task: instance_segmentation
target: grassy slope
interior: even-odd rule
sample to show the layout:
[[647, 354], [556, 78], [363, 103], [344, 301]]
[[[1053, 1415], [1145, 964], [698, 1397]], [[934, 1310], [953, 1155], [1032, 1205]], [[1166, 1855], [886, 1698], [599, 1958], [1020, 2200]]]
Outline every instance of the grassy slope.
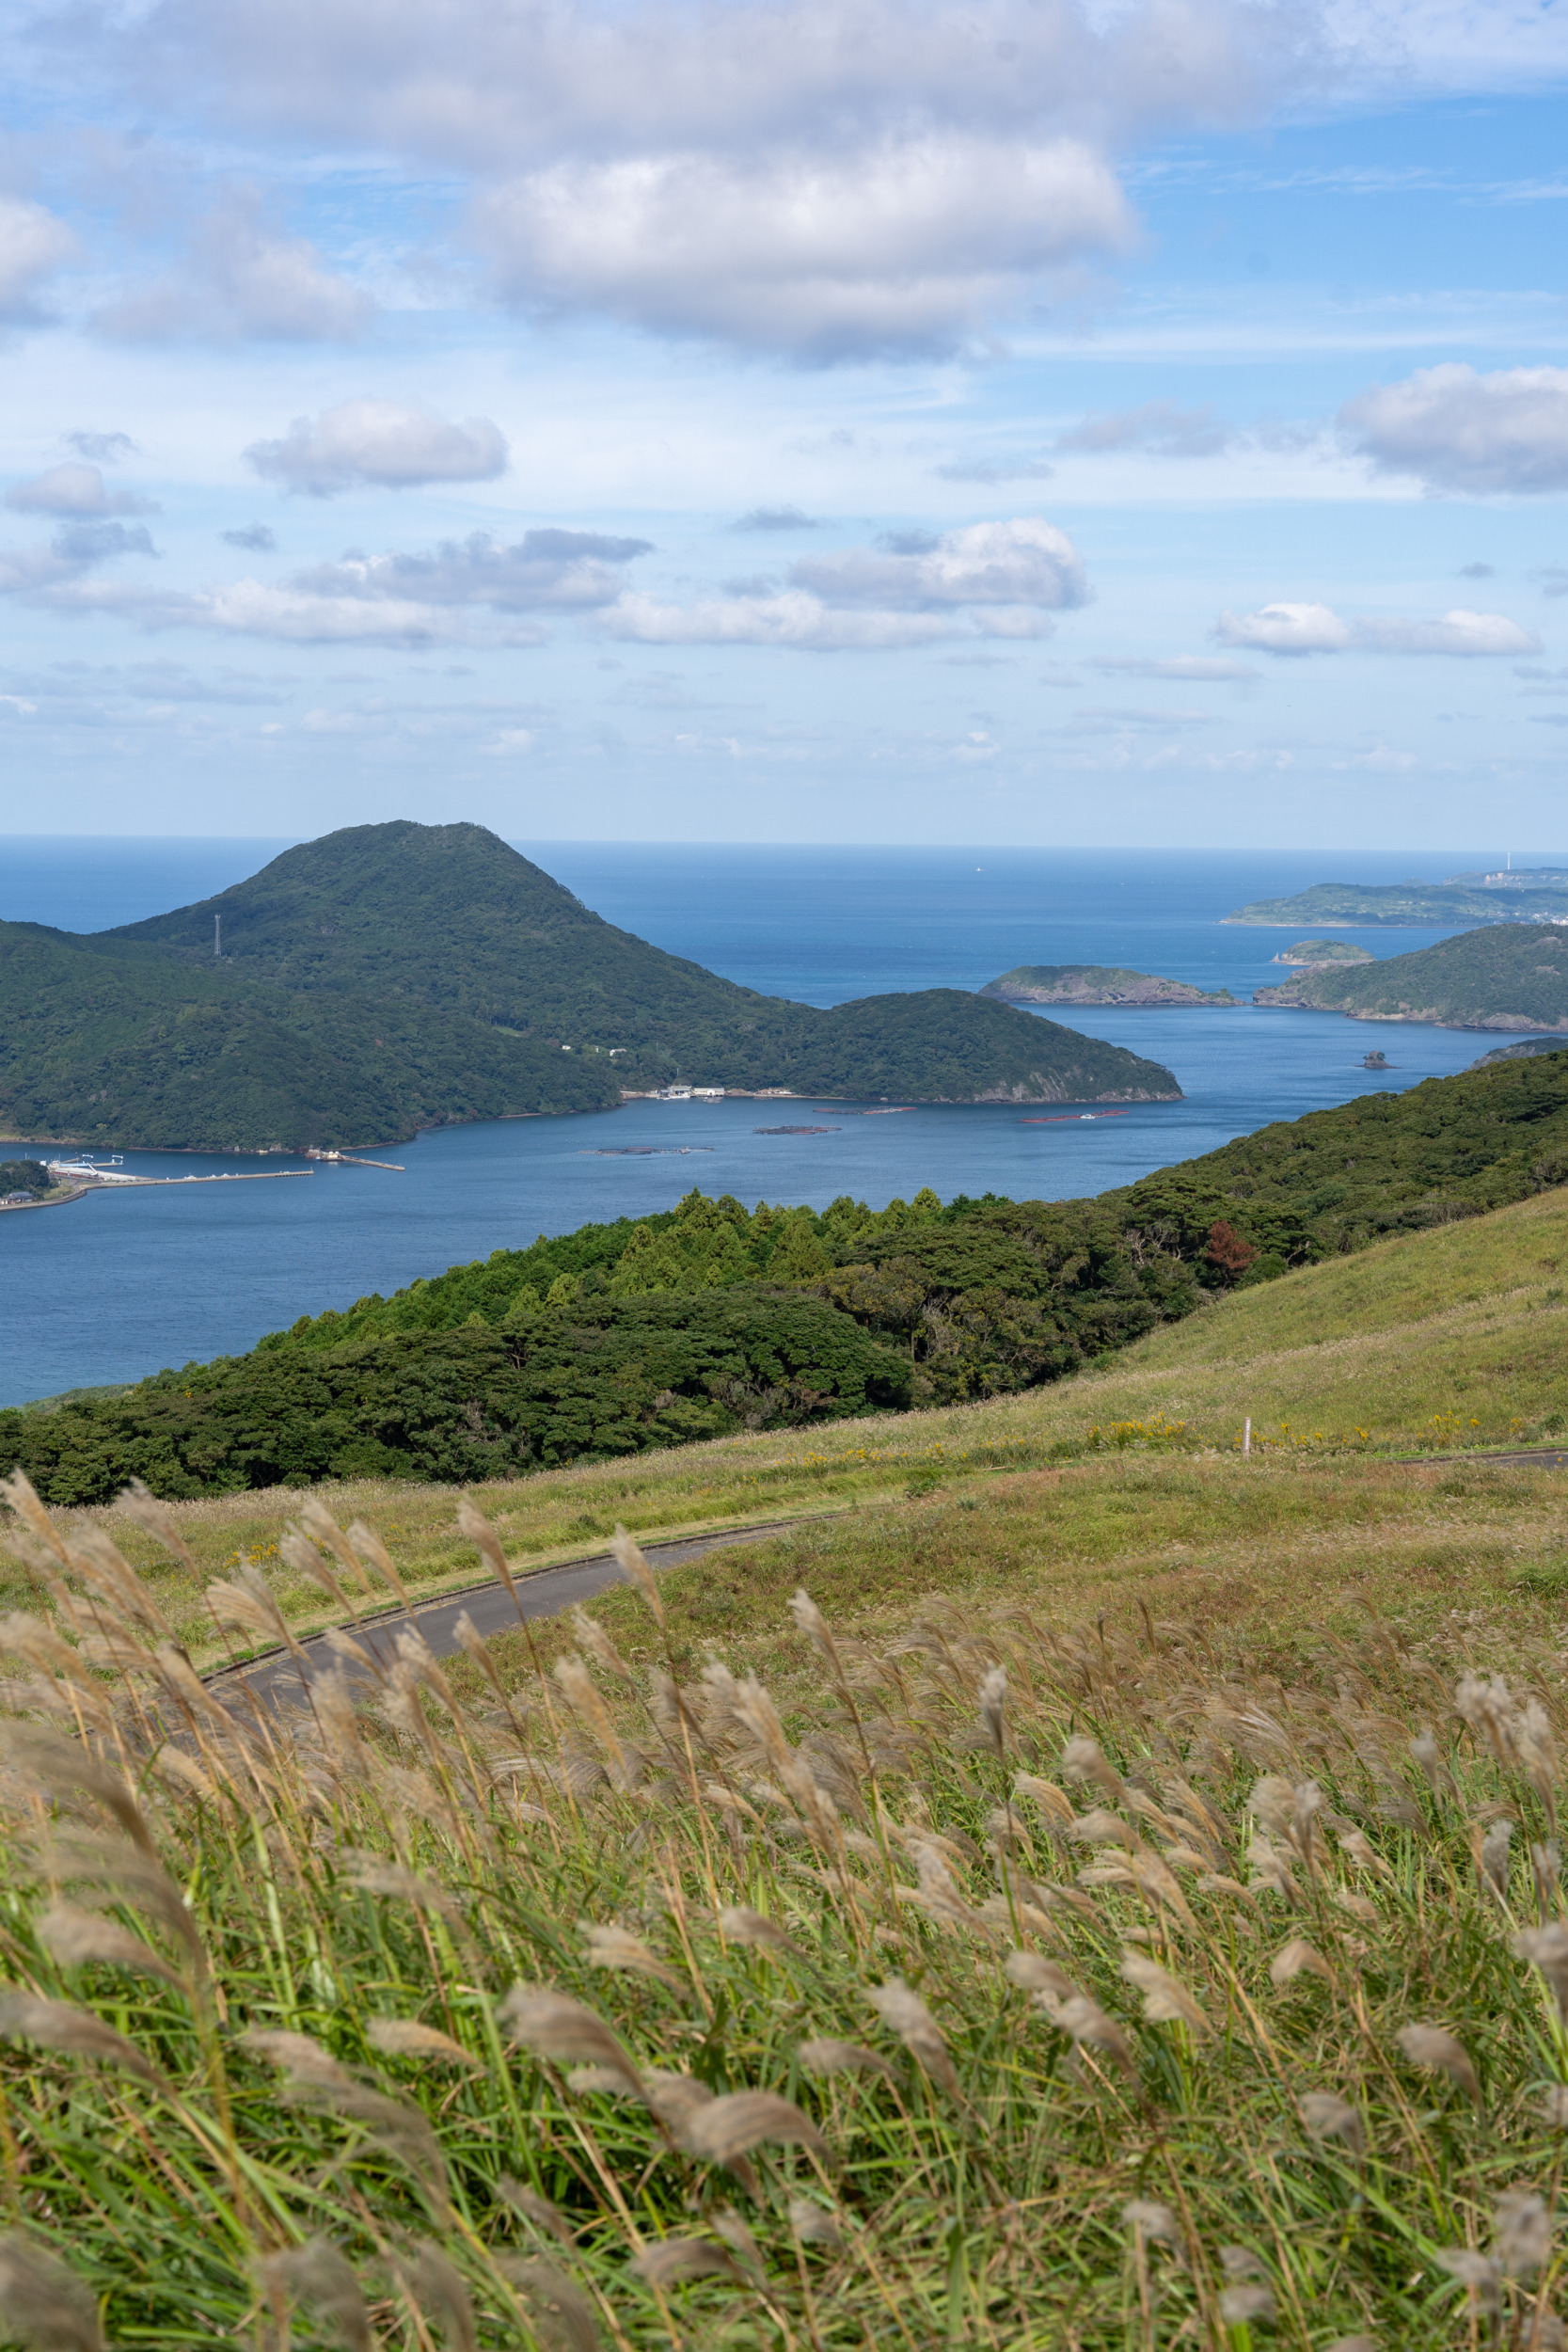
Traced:
[[[1568, 1308], [1559, 1269], [1568, 1264], [1568, 1200], [1559, 1192], [1245, 1290], [1137, 1344], [1107, 1371], [987, 1405], [732, 1439], [474, 1488], [521, 1564], [541, 1565], [593, 1549], [620, 1519], [643, 1535], [837, 1512], [788, 1546], [677, 1573], [676, 1590], [733, 1596], [760, 1576], [759, 1597], [775, 1590], [758, 1559], [788, 1564], [803, 1542], [839, 1589], [875, 1594], [1052, 1562], [1087, 1599], [1117, 1556], [1159, 1557], [1173, 1544], [1211, 1549], [1240, 1565], [1270, 1519], [1347, 1562], [1385, 1524], [1443, 1527], [1452, 1515], [1430, 1502], [1429, 1476], [1376, 1460], [1377, 1448], [1493, 1444], [1543, 1435], [1567, 1405]], [[455, 1534], [453, 1489], [365, 1480], [316, 1490], [343, 1521], [359, 1515], [381, 1528], [420, 1590], [479, 1581], [478, 1555]], [[276, 1491], [173, 1505], [204, 1572], [228, 1573], [241, 1549], [257, 1553], [293, 1613], [321, 1622], [320, 1596], [280, 1565], [275, 1547], [299, 1496]], [[212, 1647], [197, 1584], [169, 1565], [157, 1566], [166, 1603], [196, 1646]], [[1538, 1534], [1556, 1526], [1553, 1479], [1520, 1472], [1504, 1488], [1542, 1498], [1526, 1515]], [[1278, 1451], [1243, 1468], [1234, 1457], [1243, 1412]], [[931, 1512], [945, 1533], [933, 1551], [908, 1540]], [[996, 1547], [963, 1504], [974, 1495], [1003, 1531]], [[133, 1528], [116, 1525], [129, 1553], [150, 1565], [157, 1556]], [[1159, 1416], [1188, 1423], [1177, 1451], [1164, 1453]], [[24, 1605], [21, 1577], [0, 1583], [0, 1602]], [[939, 1481], [948, 1499], [911, 1500]]]
[[1258, 992], [1254, 1001], [1341, 1010], [1354, 1018], [1418, 1021], [1450, 1026], [1506, 1030], [1568, 1031], [1568, 942], [1556, 927], [1514, 923], [1460, 934], [1419, 951], [1347, 970], [1317, 970], [1275, 989]]

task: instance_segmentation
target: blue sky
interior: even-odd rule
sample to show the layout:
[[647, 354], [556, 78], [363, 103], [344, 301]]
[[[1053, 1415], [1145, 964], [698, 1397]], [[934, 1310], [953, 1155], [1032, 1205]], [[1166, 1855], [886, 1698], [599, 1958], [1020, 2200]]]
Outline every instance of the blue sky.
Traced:
[[1564, 290], [1568, 14], [1544, 7], [1357, 0], [980, 0], [959, 12], [901, 0], [637, 0], [505, 8], [484, 0], [155, 0], [155, 5], [8, 10], [9, 118], [0, 175], [0, 304], [8, 396], [0, 433], [0, 832], [298, 834], [393, 816], [479, 818], [511, 837], [1413, 847], [1459, 837], [1526, 851], [1568, 851], [1560, 783], [1568, 743], [1568, 290]]

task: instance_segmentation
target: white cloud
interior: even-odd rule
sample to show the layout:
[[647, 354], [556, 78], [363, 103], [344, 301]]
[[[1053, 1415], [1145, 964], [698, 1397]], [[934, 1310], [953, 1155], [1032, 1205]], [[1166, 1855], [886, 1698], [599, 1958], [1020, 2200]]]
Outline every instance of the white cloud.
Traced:
[[1455, 609], [1434, 621], [1363, 618], [1355, 624], [1355, 644], [1368, 650], [1406, 654], [1448, 654], [1466, 656], [1516, 656], [1539, 653], [1542, 640], [1506, 616]]
[[1260, 674], [1243, 663], [1219, 658], [1185, 656], [1162, 659], [1125, 657], [1095, 657], [1090, 665], [1100, 671], [1159, 679], [1206, 683], [1255, 681]]
[[403, 489], [438, 482], [487, 481], [501, 475], [508, 462], [508, 445], [497, 425], [482, 416], [455, 423], [426, 408], [362, 396], [351, 399], [312, 418], [296, 418], [281, 439], [253, 443], [244, 453], [258, 473], [292, 490], [325, 498], [364, 485]]
[[375, 307], [360, 290], [325, 266], [315, 247], [305, 240], [280, 233], [266, 224], [257, 199], [240, 191], [220, 203], [197, 230], [179, 266], [159, 279], [133, 289], [99, 310], [93, 322], [98, 331], [115, 341], [162, 342], [197, 339], [230, 343], [248, 339], [320, 342], [350, 342], [364, 335]]
[[1568, 488], [1568, 370], [1546, 367], [1512, 369], [1482, 375], [1467, 364], [1450, 363], [1422, 370], [1401, 382], [1374, 387], [1344, 405], [1338, 423], [1354, 447], [1384, 471], [1415, 475], [1434, 492], [1541, 494]]
[[77, 254], [76, 239], [63, 222], [37, 203], [0, 196], [0, 321], [24, 324], [38, 317], [37, 299], [45, 280]]
[[1353, 629], [1330, 609], [1321, 604], [1275, 602], [1245, 615], [1227, 611], [1219, 616], [1212, 633], [1219, 642], [1238, 647], [1281, 654], [1300, 654], [1341, 651], [1352, 643]]
[[1076, 427], [1057, 437], [1053, 448], [1063, 453], [1107, 453], [1135, 451], [1164, 457], [1197, 458], [1220, 454], [1235, 437], [1233, 430], [1219, 420], [1210, 405], [1186, 410], [1167, 400], [1153, 400], [1131, 409], [1087, 415]]
[[1111, 167], [1096, 151], [1077, 138], [1043, 142], [953, 129], [854, 145], [852, 152], [823, 154], [805, 148], [751, 157], [693, 151], [556, 163], [489, 192], [477, 208], [478, 233], [494, 253], [499, 286], [511, 301], [546, 311], [592, 308], [666, 334], [709, 336], [816, 360], [946, 350], [978, 331], [1041, 273], [1130, 242], [1132, 217]]
[[1352, 650], [1398, 655], [1517, 656], [1540, 651], [1540, 639], [1506, 616], [1455, 609], [1436, 619], [1409, 619], [1369, 616], [1347, 622], [1323, 604], [1270, 603], [1252, 614], [1223, 612], [1212, 632], [1224, 644], [1283, 655], [1338, 652]]
[[783, 590], [772, 590], [765, 580], [730, 582], [727, 593], [681, 607], [628, 592], [605, 614], [605, 625], [613, 635], [652, 644], [755, 644], [811, 651], [879, 651], [927, 646], [953, 636], [963, 618], [984, 636], [1034, 640], [1053, 633], [1049, 612], [1085, 603], [1090, 591], [1080, 557], [1069, 536], [1036, 517], [977, 524], [941, 534], [915, 532], [889, 534], [877, 548], [848, 548], [794, 563]]
[[633, 642], [659, 644], [747, 644], [812, 651], [876, 651], [903, 649], [933, 644], [953, 634], [953, 620], [941, 614], [882, 611], [840, 611], [828, 606], [820, 597], [799, 590], [774, 596], [701, 599], [687, 608], [663, 603], [640, 593], [626, 593], [605, 615], [604, 624], [611, 635]]
[[502, 757], [527, 755], [536, 748], [539, 739], [534, 731], [525, 728], [502, 729], [491, 742], [482, 748], [490, 755]]
[[99, 466], [81, 463], [63, 463], [12, 487], [4, 502], [15, 511], [74, 518], [102, 517], [158, 511], [154, 505], [128, 491], [109, 491]]
[[731, 531], [742, 533], [768, 533], [814, 530], [820, 527], [817, 521], [793, 505], [771, 507], [760, 506], [751, 510], [729, 526]]
[[1032, 607], [1057, 611], [1087, 602], [1088, 583], [1078, 551], [1068, 534], [1036, 517], [977, 523], [941, 534], [893, 534], [878, 548], [855, 548], [797, 561], [789, 572], [790, 585], [816, 593], [836, 605], [875, 605], [894, 610], [917, 611], [976, 605]]
[[294, 588], [321, 596], [440, 605], [482, 605], [503, 611], [603, 606], [614, 600], [624, 582], [610, 567], [652, 550], [648, 541], [546, 527], [529, 531], [512, 547], [498, 546], [485, 532], [476, 532], [464, 542], [443, 542], [428, 553], [389, 552], [373, 558], [356, 556], [309, 569], [292, 581]]
[[410, 648], [464, 644], [521, 647], [545, 643], [544, 630], [524, 621], [477, 627], [443, 608], [412, 600], [325, 595], [288, 585], [274, 586], [247, 579], [191, 593], [161, 592], [98, 580], [78, 580], [48, 596], [55, 608], [79, 613], [110, 612], [150, 630], [180, 627], [300, 644], [374, 644]]

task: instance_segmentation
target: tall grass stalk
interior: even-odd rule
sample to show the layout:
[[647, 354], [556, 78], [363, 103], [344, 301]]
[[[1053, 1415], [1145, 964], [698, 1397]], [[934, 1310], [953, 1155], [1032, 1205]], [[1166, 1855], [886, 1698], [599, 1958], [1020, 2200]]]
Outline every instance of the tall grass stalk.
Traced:
[[[1568, 1934], [1556, 1841], [1561, 1696], [1555, 1660], [1446, 1677], [1381, 1615], [1323, 1637], [1286, 1683], [1212, 1627], [1109, 1611], [1088, 1633], [1028, 1612], [927, 1602], [870, 1639], [796, 1597], [798, 1671], [781, 1698], [719, 1655], [695, 1674], [647, 1580], [659, 1663], [647, 1673], [584, 1618], [569, 1665], [512, 1677], [471, 1627], [455, 1664], [405, 1635], [389, 1668], [342, 1661], [279, 1713], [195, 1680], [145, 1584], [103, 1534], [56, 1523], [13, 1481], [9, 1540], [34, 1571], [39, 1606], [0, 1625], [19, 1675], [0, 1692], [0, 2321], [33, 2346], [544, 2346], [996, 2347], [1008, 2352], [1562, 2345], [1557, 2212], [1568, 2131]], [[346, 1597], [383, 1550], [367, 1528], [341, 1534], [315, 1504], [303, 1534]], [[217, 1605], [268, 1612], [254, 1566]]]

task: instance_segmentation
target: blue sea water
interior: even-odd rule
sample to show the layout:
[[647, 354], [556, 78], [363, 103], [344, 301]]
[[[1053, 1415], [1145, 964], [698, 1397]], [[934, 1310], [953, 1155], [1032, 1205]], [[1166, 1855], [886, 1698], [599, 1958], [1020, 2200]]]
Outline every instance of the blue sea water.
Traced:
[[[688, 1188], [821, 1206], [845, 1191], [878, 1205], [918, 1191], [1057, 1198], [1098, 1192], [1271, 1121], [1465, 1068], [1488, 1043], [1473, 1034], [1245, 1007], [1228, 1010], [1080, 1011], [1069, 1025], [1162, 1061], [1177, 1074], [1185, 1099], [1079, 1121], [999, 1105], [929, 1106], [881, 1116], [845, 1104], [634, 1102], [610, 1113], [443, 1129], [381, 1153], [402, 1171], [336, 1167], [285, 1180], [96, 1194], [72, 1205], [0, 1217], [0, 1270], [7, 1304], [0, 1404], [125, 1378], [240, 1349], [294, 1318], [583, 1221], [671, 1207]], [[875, 993], [935, 986], [974, 987], [1021, 961], [1128, 965], [1244, 995], [1285, 976], [1270, 959], [1297, 934], [1223, 924], [1232, 907], [1323, 881], [1433, 878], [1497, 863], [1496, 850], [1372, 854], [518, 844], [608, 919], [754, 988], [823, 1006]], [[135, 919], [224, 889], [286, 845], [261, 841], [0, 841], [0, 916], [87, 930]], [[128, 1170], [180, 1177], [257, 1167], [233, 1156], [126, 1152]], [[1339, 930], [1382, 956], [1412, 951], [1441, 932]], [[1397, 1066], [1385, 1076], [1358, 1067], [1375, 1045]], [[758, 1133], [784, 1123], [824, 1127], [810, 1136]]]

